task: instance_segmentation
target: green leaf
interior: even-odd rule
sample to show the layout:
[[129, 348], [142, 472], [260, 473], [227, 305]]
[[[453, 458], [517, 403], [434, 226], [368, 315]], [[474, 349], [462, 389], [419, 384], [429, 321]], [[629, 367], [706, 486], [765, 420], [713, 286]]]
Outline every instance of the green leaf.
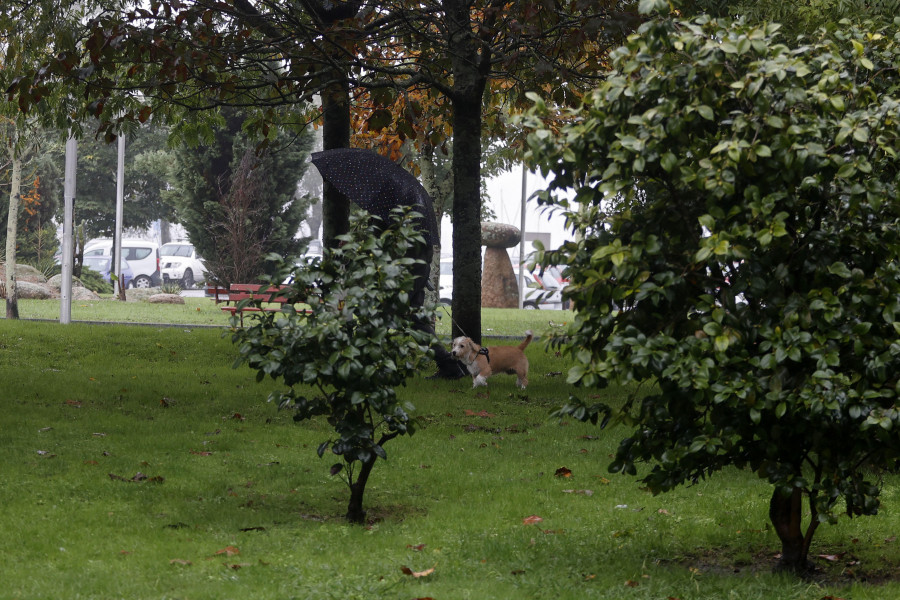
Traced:
[[663, 169], [667, 172], [672, 172], [678, 163], [678, 159], [674, 154], [670, 152], [666, 152], [660, 159], [660, 164]]
[[664, 13], [668, 13], [669, 9], [668, 0], [640, 0], [638, 8], [638, 13], [646, 15], [657, 12]]
[[712, 109], [706, 105], [701, 105], [697, 107], [697, 112], [705, 119], [710, 121], [714, 120], [714, 113]]

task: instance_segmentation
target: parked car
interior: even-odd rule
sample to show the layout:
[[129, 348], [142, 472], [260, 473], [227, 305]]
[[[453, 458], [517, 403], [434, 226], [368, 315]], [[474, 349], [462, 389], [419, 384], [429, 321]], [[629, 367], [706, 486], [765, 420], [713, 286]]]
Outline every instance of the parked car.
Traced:
[[[122, 252], [122, 258], [129, 263], [134, 275], [131, 287], [142, 288], [157, 287], [160, 283], [160, 273], [159, 246], [154, 242], [146, 240], [130, 239], [123, 239], [121, 244]], [[111, 239], [96, 239], [88, 242], [85, 247], [84, 254], [85, 259], [91, 256], [101, 256], [112, 257], [113, 243]]]
[[164, 283], [172, 281], [176, 282], [184, 289], [191, 289], [199, 282], [205, 281], [207, 271], [202, 259], [198, 255], [193, 245], [187, 242], [171, 242], [163, 245], [160, 249], [161, 274]]
[[[111, 274], [112, 257], [93, 255], [91, 256], [85, 256], [83, 262], [83, 267], [100, 273], [105, 281], [112, 283]], [[132, 287], [134, 275], [129, 263], [124, 258], [121, 262], [121, 267], [122, 287], [127, 288]]]

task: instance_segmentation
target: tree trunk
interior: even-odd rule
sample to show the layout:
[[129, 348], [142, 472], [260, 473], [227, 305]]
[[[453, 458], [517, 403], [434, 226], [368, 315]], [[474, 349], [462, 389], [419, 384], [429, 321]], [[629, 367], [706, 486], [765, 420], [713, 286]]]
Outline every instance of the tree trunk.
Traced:
[[481, 283], [482, 275], [481, 252], [481, 157], [482, 99], [486, 88], [490, 57], [489, 49], [481, 46], [470, 25], [469, 4], [466, 0], [445, 0], [444, 5], [448, 23], [448, 49], [452, 58], [453, 80], [451, 99], [452, 103], [453, 149], [452, 166], [454, 187], [453, 194], [453, 251], [454, 261], [452, 315], [452, 338], [465, 335], [480, 343], [481, 339]]
[[350, 489], [351, 493], [346, 516], [347, 520], [354, 524], [365, 524], [366, 520], [366, 512], [363, 508], [363, 500], [366, 484], [377, 459], [377, 456], [373, 453], [370, 459], [361, 463], [361, 469], [356, 481], [350, 485]]
[[[351, 128], [350, 109], [350, 96], [349, 85], [343, 75], [335, 74], [342, 81], [332, 85], [322, 94], [323, 110], [323, 146], [325, 150], [350, 147], [350, 132]], [[326, 180], [323, 184], [323, 246], [332, 248], [337, 246], [336, 236], [349, 232], [350, 203], [347, 198]]]
[[16, 277], [16, 258], [17, 224], [19, 205], [19, 195], [21, 183], [21, 171], [22, 165], [21, 160], [14, 149], [12, 149], [12, 167], [6, 245], [5, 287], [6, 293], [6, 319], [18, 319], [19, 315], [17, 302], [18, 296]]
[[802, 490], [795, 488], [789, 493], [785, 493], [780, 489], [776, 487], [770, 502], [769, 517], [782, 544], [781, 558], [776, 569], [801, 574], [809, 571], [812, 567], [808, 560], [809, 548], [813, 534], [818, 524], [815, 518], [811, 520], [807, 533], [804, 535], [802, 528], [802, 503], [803, 497]]

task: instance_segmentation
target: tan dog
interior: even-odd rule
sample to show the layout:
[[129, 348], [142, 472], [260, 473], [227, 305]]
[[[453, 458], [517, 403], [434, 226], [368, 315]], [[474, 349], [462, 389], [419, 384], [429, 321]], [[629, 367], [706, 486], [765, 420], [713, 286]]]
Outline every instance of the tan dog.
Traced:
[[486, 386], [488, 377], [498, 373], [517, 374], [517, 386], [523, 389], [527, 386], [528, 361], [524, 353], [525, 349], [533, 339], [532, 331], [526, 331], [526, 338], [517, 346], [504, 346], [482, 347], [475, 343], [470, 337], [459, 337], [453, 340], [450, 353], [454, 357], [466, 365], [473, 378], [473, 388], [479, 386]]

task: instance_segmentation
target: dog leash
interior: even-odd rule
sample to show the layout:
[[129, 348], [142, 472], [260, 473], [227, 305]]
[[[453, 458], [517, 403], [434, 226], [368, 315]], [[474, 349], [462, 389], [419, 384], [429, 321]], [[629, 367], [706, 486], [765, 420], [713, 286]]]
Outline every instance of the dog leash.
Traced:
[[[459, 325], [453, 318], [451, 313], [447, 310], [446, 306], [442, 305], [442, 307], [449, 318], [452, 324], [456, 325], [460, 330], [466, 337], [470, 337]], [[489, 348], [485, 346], [481, 346], [481, 347], [477, 354], [484, 355], [490, 364]]]

